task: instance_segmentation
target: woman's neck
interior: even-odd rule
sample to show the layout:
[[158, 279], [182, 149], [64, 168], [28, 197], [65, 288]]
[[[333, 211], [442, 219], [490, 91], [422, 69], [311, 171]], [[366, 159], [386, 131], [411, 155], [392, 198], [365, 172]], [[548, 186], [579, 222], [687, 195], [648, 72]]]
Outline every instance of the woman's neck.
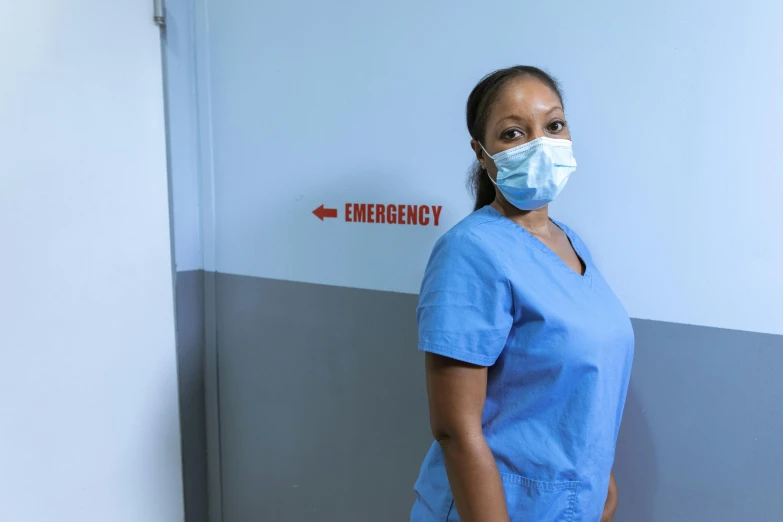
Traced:
[[548, 214], [548, 204], [538, 209], [529, 211], [521, 210], [508, 203], [502, 196], [498, 196], [492, 204], [502, 215], [519, 225], [535, 236], [548, 237], [551, 232], [551, 221]]

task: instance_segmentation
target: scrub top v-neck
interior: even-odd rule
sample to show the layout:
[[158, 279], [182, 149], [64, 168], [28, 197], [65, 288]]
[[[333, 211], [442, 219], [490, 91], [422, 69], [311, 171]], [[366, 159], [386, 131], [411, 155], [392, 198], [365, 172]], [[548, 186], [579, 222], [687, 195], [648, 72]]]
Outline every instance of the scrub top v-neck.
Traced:
[[[583, 274], [577, 273], [553, 251], [527, 231], [489, 205], [465, 218], [437, 242], [425, 273], [418, 305], [419, 349], [477, 365], [489, 367], [486, 399], [482, 419], [483, 433], [498, 465], [511, 522], [597, 522], [603, 510], [632, 363], [634, 339], [628, 314], [595, 267], [587, 247], [573, 231], [557, 221], [585, 266]], [[415, 485], [417, 496], [411, 515], [411, 522], [451, 522], [460, 520], [450, 490], [440, 446], [435, 441], [428, 452]]]

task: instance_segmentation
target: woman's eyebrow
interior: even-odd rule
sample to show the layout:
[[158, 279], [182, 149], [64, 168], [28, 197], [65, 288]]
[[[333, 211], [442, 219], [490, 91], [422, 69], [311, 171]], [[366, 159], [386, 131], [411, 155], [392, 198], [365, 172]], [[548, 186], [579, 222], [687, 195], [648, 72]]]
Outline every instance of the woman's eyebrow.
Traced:
[[[514, 120], [524, 122], [527, 120], [520, 116], [513, 114], [501, 118], [496, 125], [500, 124], [507, 120]], [[554, 112], [559, 110], [559, 111], [563, 112], [563, 108], [558, 105], [552, 107], [543, 114], [548, 115]]]
[[498, 125], [506, 120], [512, 119], [518, 121], [525, 121], [525, 119], [517, 115], [512, 114], [504, 117], [499, 120], [498, 121]]

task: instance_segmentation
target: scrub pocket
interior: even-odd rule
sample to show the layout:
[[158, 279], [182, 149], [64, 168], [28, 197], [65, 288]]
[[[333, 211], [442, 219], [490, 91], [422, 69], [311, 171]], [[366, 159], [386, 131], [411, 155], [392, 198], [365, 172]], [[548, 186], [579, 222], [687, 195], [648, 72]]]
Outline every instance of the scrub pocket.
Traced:
[[[578, 482], [574, 481], [558, 482], [550, 482], [538, 481], [512, 474], [500, 473], [505, 493], [508, 510], [511, 522], [572, 522], [576, 507]], [[453, 504], [445, 522], [461, 522]]]

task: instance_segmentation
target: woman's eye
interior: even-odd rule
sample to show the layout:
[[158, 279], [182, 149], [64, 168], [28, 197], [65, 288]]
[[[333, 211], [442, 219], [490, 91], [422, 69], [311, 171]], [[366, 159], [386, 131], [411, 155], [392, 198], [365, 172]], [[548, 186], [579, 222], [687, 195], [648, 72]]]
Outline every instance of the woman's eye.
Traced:
[[522, 136], [522, 132], [517, 129], [511, 129], [502, 134], [502, 138], [508, 140], [512, 140], [518, 138]]
[[559, 132], [563, 130], [565, 126], [565, 123], [561, 121], [557, 121], [550, 124], [549, 129], [550, 132], [555, 133]]

